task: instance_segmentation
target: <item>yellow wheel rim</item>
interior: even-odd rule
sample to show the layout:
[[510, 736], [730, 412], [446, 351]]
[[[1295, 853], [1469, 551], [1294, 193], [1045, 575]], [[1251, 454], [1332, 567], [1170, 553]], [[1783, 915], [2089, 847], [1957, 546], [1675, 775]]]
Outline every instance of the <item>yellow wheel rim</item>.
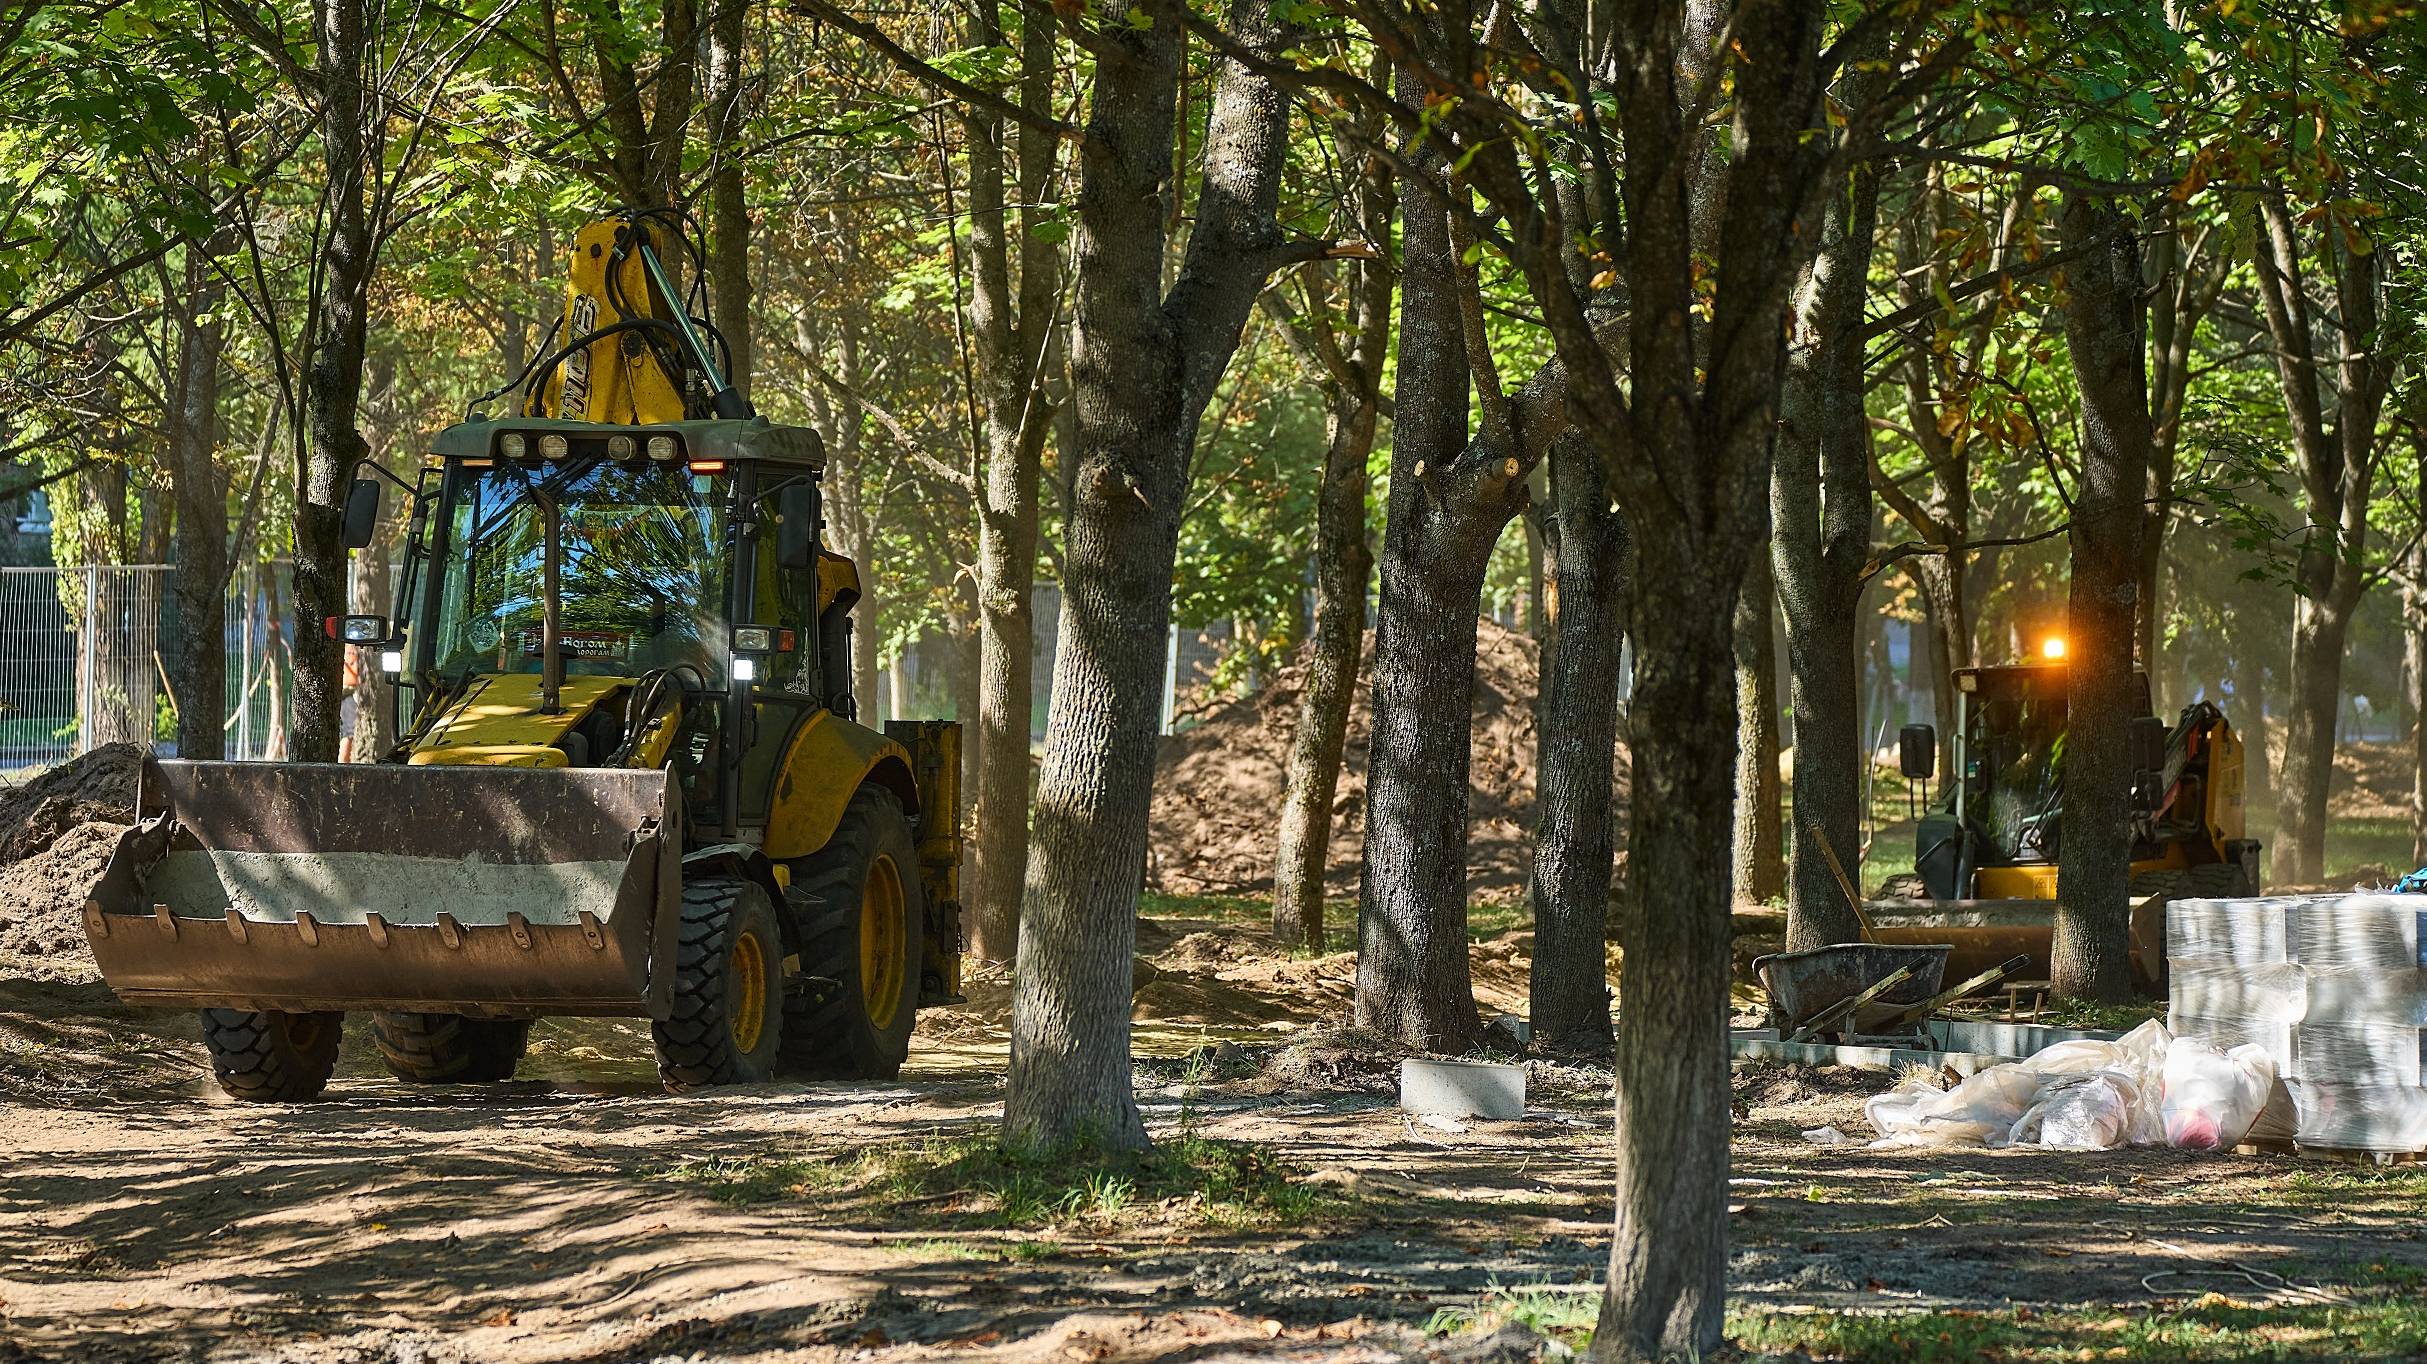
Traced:
[[767, 997], [765, 954], [756, 935], [745, 931], [735, 940], [730, 968], [729, 1022], [734, 1043], [739, 1051], [748, 1053], [757, 1050], [763, 1029]]
[[859, 939], [862, 997], [869, 1022], [880, 1031], [890, 1026], [900, 1008], [907, 974], [906, 947], [906, 899], [899, 871], [891, 856], [879, 856], [871, 865], [863, 894]]

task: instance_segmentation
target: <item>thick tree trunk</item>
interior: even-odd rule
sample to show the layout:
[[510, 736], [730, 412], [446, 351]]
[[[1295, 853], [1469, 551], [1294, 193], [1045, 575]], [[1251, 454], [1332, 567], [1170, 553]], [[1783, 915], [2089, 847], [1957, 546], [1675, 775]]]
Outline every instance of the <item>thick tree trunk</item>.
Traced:
[[[350, 761], [374, 763], [394, 748], [399, 735], [389, 698], [390, 685], [378, 667], [376, 649], [355, 649], [354, 720], [350, 734]], [[393, 533], [377, 536], [372, 547], [360, 556], [352, 600], [355, 613], [386, 614], [395, 602], [393, 566], [389, 556], [396, 542]]]
[[1614, 754], [1621, 722], [1616, 681], [1629, 610], [1625, 520], [1611, 507], [1596, 452], [1582, 436], [1571, 434], [1553, 443], [1547, 456], [1552, 512], [1545, 519], [1545, 597], [1548, 631], [1544, 642], [1538, 736], [1536, 859], [1530, 888], [1535, 918], [1535, 945], [1529, 980], [1529, 1014], [1536, 1045], [1562, 1052], [1606, 1057], [1612, 1049], [1608, 948], [1614, 881]]
[[170, 416], [169, 468], [174, 481], [176, 570], [170, 580], [180, 626], [167, 667], [177, 714], [177, 754], [187, 759], [218, 759], [225, 756], [226, 673], [225, 608], [228, 577], [228, 488], [213, 459], [219, 434], [218, 397], [226, 330], [213, 314], [218, 295], [199, 251], [189, 246], [178, 316], [179, 343]]
[[[2413, 783], [2410, 818], [2413, 841], [2412, 866], [2427, 866], [2427, 596], [2416, 586], [2405, 586], [2402, 605], [2405, 701], [2411, 724]], [[2410, 572], [2413, 584], [2420, 583], [2422, 572], [2427, 572], [2427, 540], [2411, 550]]]
[[293, 760], [333, 763], [338, 757], [339, 717], [346, 691], [341, 676], [343, 646], [324, 633], [323, 620], [349, 610], [341, 519], [351, 470], [369, 451], [358, 427], [370, 283], [376, 251], [367, 216], [366, 169], [377, 155], [377, 134], [367, 118], [366, 0], [323, 0], [316, 8], [317, 68], [322, 89], [320, 122], [327, 177], [325, 250], [319, 311], [313, 322], [313, 355], [305, 381], [306, 441], [295, 479], [291, 719], [287, 730]]
[[1735, 613], [1739, 739], [1736, 766], [1735, 826], [1732, 847], [1732, 893], [1738, 903], [1765, 904], [1783, 893], [1785, 882], [1774, 600], [1770, 562], [1767, 555], [1752, 558]]
[[2353, 606], [2330, 590], [2325, 598], [2299, 598], [2294, 601], [2288, 689], [2290, 696], [2282, 733], [2275, 835], [2275, 879], [2286, 884], [2312, 883], [2323, 879], [2327, 799], [2331, 790], [2342, 669]]
[[[1267, 78], [1236, 59], [1220, 62], [1208, 122], [1196, 226], [1168, 297], [1160, 281], [1183, 41], [1177, 17], [1162, 12], [1145, 25], [1099, 30], [1079, 193], [1072, 386], [1079, 440], [1064, 455], [1069, 467], [1063, 615], [1021, 922], [1004, 1124], [1011, 1141], [1056, 1149], [1090, 1138], [1112, 1149], [1144, 1146], [1147, 1137], [1132, 1094], [1128, 1041], [1137, 906], [1144, 861], [1176, 549], [1198, 425], [1269, 273], [1280, 264], [1276, 201], [1287, 142], [1287, 99]], [[1286, 32], [1260, 0], [1234, 0], [1228, 22], [1234, 39], [1265, 56], [1278, 52]]]
[[[1862, 335], [1870, 263], [1877, 233], [1878, 167], [1857, 167], [1849, 190], [1831, 197], [1822, 222], [1821, 248], [1803, 280], [1781, 406], [1771, 483], [1772, 551], [1778, 600], [1785, 622], [1795, 731], [1794, 808], [1787, 944], [1790, 951], [1861, 939], [1861, 925], [1829, 859], [1856, 877], [1867, 759], [1860, 700], [1861, 603], [1873, 516]], [[1948, 693], [1948, 679], [1939, 677], [1936, 692]]]
[[1466, 940], [1466, 874], [1475, 657], [1484, 576], [1493, 546], [1525, 496], [1517, 461], [1469, 444], [1470, 365], [1447, 202], [1439, 181], [1411, 180], [1404, 200], [1402, 286], [1391, 483], [1381, 561], [1373, 685], [1373, 731], [1367, 781], [1367, 828], [1361, 877], [1355, 1015], [1357, 1025], [1424, 1051], [1462, 1053], [1481, 1043]]
[[2150, 455], [2151, 423], [2146, 373], [2145, 312], [2136, 226], [2115, 201], [2068, 190], [2061, 222], [2066, 243], [2092, 253], [2066, 271], [2065, 335], [2082, 395], [2083, 454], [2069, 538], [2071, 571], [2067, 618], [2068, 722], [2064, 752], [2058, 902], [2051, 977], [2058, 993], [2070, 997], [2120, 1003], [2132, 994], [2128, 943], [2132, 766], [2128, 724], [2139, 708], [2132, 659], [2140, 541], [2146, 517], [2141, 504]]

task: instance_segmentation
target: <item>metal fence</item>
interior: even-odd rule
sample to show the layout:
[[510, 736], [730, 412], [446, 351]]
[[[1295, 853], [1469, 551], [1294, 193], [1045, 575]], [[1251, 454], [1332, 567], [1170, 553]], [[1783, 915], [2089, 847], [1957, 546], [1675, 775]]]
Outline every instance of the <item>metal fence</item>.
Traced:
[[[167, 681], [167, 663], [183, 630], [172, 592], [172, 568], [160, 565], [89, 565], [78, 567], [0, 568], [0, 772], [49, 765], [109, 742], [145, 742], [164, 754], [175, 753], [175, 702]], [[228, 757], [272, 758], [283, 752], [283, 714], [288, 668], [288, 566], [282, 563], [248, 564], [232, 575], [225, 594], [226, 702], [223, 719]]]

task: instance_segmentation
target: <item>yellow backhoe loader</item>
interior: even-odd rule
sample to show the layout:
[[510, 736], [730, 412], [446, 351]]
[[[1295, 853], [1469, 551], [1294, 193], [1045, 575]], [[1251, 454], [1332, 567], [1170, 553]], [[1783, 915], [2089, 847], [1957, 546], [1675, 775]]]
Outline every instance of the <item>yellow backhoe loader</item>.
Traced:
[[[1903, 944], [1952, 943], [1949, 978], [1969, 976], [2016, 955], [2030, 957], [2030, 971], [2045, 979], [2052, 945], [2068, 719], [2069, 671], [2057, 644], [2046, 661], [1960, 669], [1954, 676], [1960, 725], [1953, 744], [1955, 772], [1936, 808], [1917, 823], [1914, 872], [1889, 878], [1864, 914], [1872, 941]], [[2259, 888], [2259, 844], [2244, 837], [2243, 745], [2221, 712], [2209, 702], [2194, 703], [2171, 726], [2150, 711], [2148, 679], [2136, 673], [2141, 713], [2128, 723], [2135, 775], [2131, 821], [2130, 954], [2136, 983], [2155, 992], [2163, 980], [2165, 906], [2177, 898], [2255, 896]], [[1902, 774], [1919, 784], [1934, 777], [1938, 738], [1931, 725], [1913, 725], [1899, 733]]]
[[[378, 658], [408, 719], [396, 750], [364, 765], [145, 761], [137, 814], [86, 903], [85, 928], [106, 981], [129, 1003], [198, 1008], [219, 1084], [237, 1099], [292, 1102], [323, 1091], [347, 1013], [365, 1012], [387, 1067], [408, 1082], [475, 1082], [511, 1077], [535, 1017], [582, 1014], [648, 1017], [661, 1079], [673, 1090], [794, 1075], [887, 1078], [903, 1065], [916, 1008], [958, 997], [958, 727], [941, 721], [859, 725], [849, 662], [857, 566], [820, 548], [820, 438], [755, 416], [731, 387], [705, 310], [696, 232], [676, 213], [645, 210], [590, 224], [574, 240], [564, 319], [493, 418], [480, 410], [434, 437], [414, 487], [396, 616], [333, 617], [326, 629]], [[370, 544], [382, 483], [357, 478], [344, 511], [349, 546]], [[670, 252], [688, 255], [692, 298], [678, 294]]]

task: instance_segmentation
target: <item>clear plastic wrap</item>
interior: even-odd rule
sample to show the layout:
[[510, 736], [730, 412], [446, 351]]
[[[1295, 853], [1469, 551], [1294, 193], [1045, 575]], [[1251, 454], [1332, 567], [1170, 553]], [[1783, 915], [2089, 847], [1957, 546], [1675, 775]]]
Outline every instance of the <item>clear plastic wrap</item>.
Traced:
[[2170, 1013], [2169, 1022], [2174, 1035], [2199, 1039], [2221, 1052], [2228, 1052], [2245, 1045], [2259, 1047], [2274, 1063], [2279, 1074], [2289, 1078], [2299, 1073], [2294, 1042], [2295, 1023], [2243, 1018], [2222, 1018]]
[[2295, 1076], [2319, 1082], [2353, 1086], [2419, 1086], [2422, 1078], [2421, 1049], [2427, 1042], [2427, 1032], [2412, 1026], [2363, 1022], [2324, 1022], [2306, 1020], [2294, 1030]]
[[2307, 897], [2293, 907], [2286, 924], [2291, 958], [2312, 970], [2385, 972], [2414, 971], [2427, 966], [2427, 897], [2381, 893], [2356, 893], [2347, 895]]
[[2297, 1115], [2296, 1138], [2302, 1144], [2324, 1148], [2401, 1152], [2427, 1150], [2427, 1089], [2411, 1086], [2384, 1086], [2296, 1081], [2288, 1085]]
[[2427, 971], [2416, 968], [2378, 969], [2294, 968], [2304, 973], [2305, 1005], [2302, 1016], [2307, 1021], [2335, 1023], [2365, 1023], [2414, 1028], [2427, 1027]]
[[[2308, 973], [2302, 966], [2289, 963], [2269, 966], [2233, 967], [2186, 963], [2170, 970], [2170, 1017], [2233, 1020], [2288, 1024], [2299, 1022], [2307, 1011], [2310, 992]], [[2179, 1035], [2188, 1030], [2178, 1025], [2173, 1030]]]
[[2289, 947], [2286, 898], [2220, 900], [2184, 899], [2167, 904], [2167, 960], [2174, 966], [2257, 967], [2280, 965], [2292, 959]]

